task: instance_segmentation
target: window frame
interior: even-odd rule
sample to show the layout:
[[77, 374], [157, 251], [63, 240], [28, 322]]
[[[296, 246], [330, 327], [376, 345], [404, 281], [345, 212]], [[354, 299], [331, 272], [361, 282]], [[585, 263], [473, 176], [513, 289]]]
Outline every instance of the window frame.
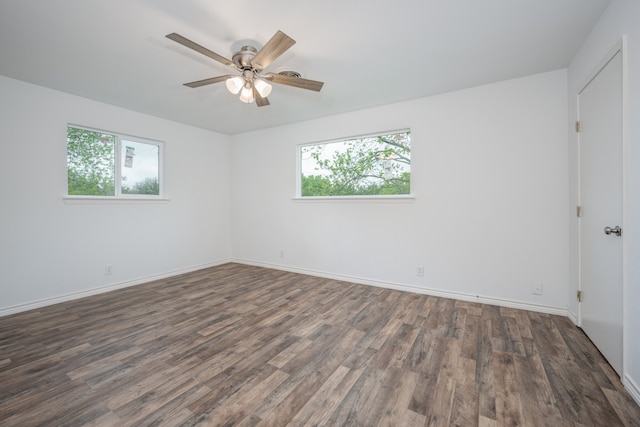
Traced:
[[[73, 128], [93, 132], [109, 135], [115, 137], [114, 148], [114, 195], [69, 195], [68, 154], [68, 143], [65, 144], [66, 148], [65, 162], [66, 170], [66, 193], [63, 199], [66, 203], [80, 201], [111, 201], [115, 200], [120, 201], [168, 201], [165, 190], [165, 181], [164, 177], [165, 161], [165, 142], [148, 138], [129, 135], [127, 134], [79, 125], [72, 123], [68, 123], [65, 129], [67, 133], [69, 128]], [[158, 195], [150, 194], [134, 194], [122, 192], [122, 147], [123, 141], [129, 141], [144, 144], [153, 145], [158, 147]]]
[[311, 146], [326, 145], [336, 143], [342, 143], [360, 139], [373, 138], [386, 135], [391, 135], [403, 133], [408, 133], [410, 138], [412, 134], [411, 130], [408, 126], [407, 128], [403, 128], [376, 132], [319, 141], [302, 143], [296, 145], [296, 184], [294, 201], [366, 201], [370, 200], [391, 201], [411, 201], [415, 199], [413, 192], [413, 175], [410, 167], [409, 172], [410, 176], [409, 187], [409, 193], [401, 194], [356, 195], [307, 196], [302, 196], [302, 151], [303, 147]]

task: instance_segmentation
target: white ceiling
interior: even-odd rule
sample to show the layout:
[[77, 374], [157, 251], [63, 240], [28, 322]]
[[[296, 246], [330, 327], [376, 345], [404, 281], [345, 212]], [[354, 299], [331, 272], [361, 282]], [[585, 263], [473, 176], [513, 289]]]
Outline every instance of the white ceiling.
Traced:
[[[305, 0], [224, 0], [0, 0], [0, 73], [5, 76], [222, 133], [238, 133], [436, 94], [567, 67], [577, 50], [611, 0]], [[228, 58], [246, 43], [259, 48], [279, 29], [298, 42], [266, 70], [294, 69], [307, 78], [326, 82], [320, 93], [275, 84], [269, 99], [272, 105], [264, 107], [244, 104], [226, 90], [224, 83], [192, 89], [181, 84], [228, 73], [233, 70], [164, 37], [174, 31]]]

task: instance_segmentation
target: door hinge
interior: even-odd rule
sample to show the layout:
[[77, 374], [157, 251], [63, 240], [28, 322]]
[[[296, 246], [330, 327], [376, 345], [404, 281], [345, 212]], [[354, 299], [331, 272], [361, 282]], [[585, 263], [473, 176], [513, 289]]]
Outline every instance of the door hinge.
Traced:
[[582, 206], [576, 206], [576, 215], [577, 217], [581, 217], [582, 215]]
[[582, 292], [583, 291], [579, 290], [577, 292], [577, 298], [578, 302], [582, 302]]
[[579, 133], [581, 130], [581, 120], [580, 122], [579, 120], [575, 122], [575, 131]]

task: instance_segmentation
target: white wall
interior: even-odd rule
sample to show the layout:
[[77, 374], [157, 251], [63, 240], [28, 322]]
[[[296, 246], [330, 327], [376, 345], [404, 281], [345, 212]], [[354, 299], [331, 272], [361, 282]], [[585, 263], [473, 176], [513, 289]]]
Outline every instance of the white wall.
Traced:
[[[230, 237], [229, 226], [229, 137], [160, 119], [6, 78], [0, 77], [0, 232], [0, 315], [92, 292], [101, 287], [117, 286], [212, 264], [229, 258]], [[166, 179], [170, 202], [127, 204], [65, 204], [62, 199], [66, 192], [66, 123], [71, 123], [164, 141], [166, 145]], [[105, 264], [113, 264], [113, 276], [105, 276]]]
[[[562, 70], [422, 99], [233, 136], [232, 150], [232, 256], [239, 261], [359, 281], [466, 298], [481, 295], [481, 301], [502, 300], [566, 314], [567, 301], [568, 263], [568, 188], [566, 70]], [[295, 189], [297, 144], [409, 127], [412, 133], [412, 189], [415, 201], [294, 201]], [[532, 296], [532, 286], [539, 281], [544, 284], [543, 296]], [[424, 266], [424, 277], [416, 277], [416, 266]]]
[[[602, 17], [572, 62], [568, 70], [569, 110], [569, 123], [576, 121], [576, 94], [600, 62], [624, 35], [626, 39], [627, 115], [625, 123], [626, 139], [625, 167], [624, 178], [626, 182], [625, 197], [627, 205], [623, 236], [626, 247], [625, 278], [625, 324], [624, 381], [626, 386], [634, 395], [636, 401], [640, 402], [640, 336], [637, 329], [640, 324], [640, 311], [637, 306], [640, 299], [640, 199], [638, 195], [640, 191], [640, 154], [640, 3], [636, 0], [615, 0]], [[578, 309], [574, 296], [578, 287], [577, 272], [577, 219], [572, 215], [571, 224], [571, 264], [570, 309], [576, 314]], [[571, 187], [571, 207], [577, 205], [577, 156], [576, 145], [577, 137], [574, 132], [569, 132]]]

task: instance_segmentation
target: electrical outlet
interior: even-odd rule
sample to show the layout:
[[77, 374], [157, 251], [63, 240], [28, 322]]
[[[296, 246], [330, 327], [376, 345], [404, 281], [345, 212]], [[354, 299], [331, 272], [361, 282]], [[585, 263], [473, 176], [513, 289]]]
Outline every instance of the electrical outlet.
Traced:
[[541, 282], [537, 282], [532, 285], [532, 294], [535, 295], [542, 295], [543, 293], [543, 283]]
[[105, 266], [105, 275], [110, 276], [108, 275], [112, 275], [112, 265], [109, 264]]
[[420, 266], [419, 265], [416, 269], [416, 276], [420, 276], [420, 277], [424, 276], [424, 267]]

